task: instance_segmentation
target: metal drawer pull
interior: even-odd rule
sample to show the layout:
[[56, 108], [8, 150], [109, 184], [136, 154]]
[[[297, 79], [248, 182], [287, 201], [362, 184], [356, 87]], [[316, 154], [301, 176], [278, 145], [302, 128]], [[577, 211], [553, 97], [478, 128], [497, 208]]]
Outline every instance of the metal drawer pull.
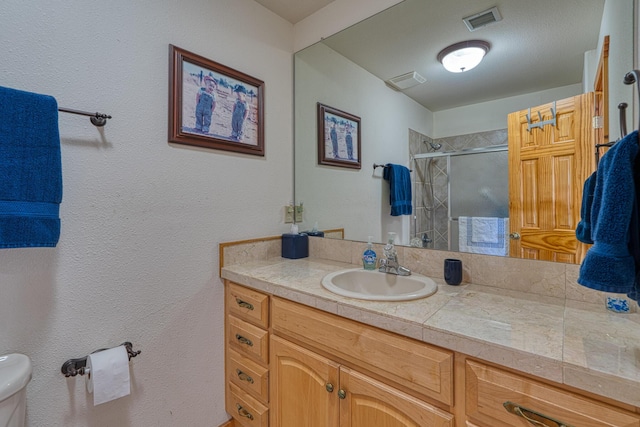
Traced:
[[345, 399], [346, 397], [346, 391], [342, 389], [341, 388], [338, 392], [338, 397], [341, 399]]
[[246, 308], [250, 310], [254, 310], [254, 306], [251, 304], [236, 297], [236, 301], [239, 306], [243, 308]]
[[517, 240], [521, 238], [521, 235], [519, 233], [515, 232], [514, 233], [510, 233], [509, 236], [510, 239]]
[[240, 416], [248, 418], [249, 420], [253, 420], [254, 418], [252, 414], [245, 409], [244, 408], [242, 405], [238, 404], [236, 404], [238, 412], [238, 413]]
[[334, 391], [334, 387], [333, 384], [329, 383], [328, 382], [325, 386], [326, 390], [330, 393]]
[[535, 411], [526, 408], [509, 401], [503, 403], [503, 405], [507, 411], [523, 418], [533, 426], [542, 427], [571, 427], [571, 426]]
[[251, 376], [248, 375], [239, 369], [236, 369], [236, 372], [239, 379], [248, 382], [253, 385], [254, 381]]
[[252, 341], [244, 337], [239, 334], [236, 334], [235, 337], [239, 343], [248, 345], [248, 346], [252, 347], [253, 345]]

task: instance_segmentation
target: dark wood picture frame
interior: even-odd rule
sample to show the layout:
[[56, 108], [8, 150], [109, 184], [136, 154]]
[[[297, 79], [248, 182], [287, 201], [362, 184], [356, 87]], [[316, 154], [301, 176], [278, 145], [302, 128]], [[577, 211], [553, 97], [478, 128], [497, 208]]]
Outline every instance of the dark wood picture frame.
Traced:
[[169, 115], [168, 138], [169, 142], [261, 156], [265, 155], [264, 126], [264, 82], [241, 72], [175, 46], [169, 45], [170, 66], [169, 73]]
[[317, 102], [318, 153], [318, 164], [336, 166], [357, 169], [361, 169], [361, 118], [354, 115]]

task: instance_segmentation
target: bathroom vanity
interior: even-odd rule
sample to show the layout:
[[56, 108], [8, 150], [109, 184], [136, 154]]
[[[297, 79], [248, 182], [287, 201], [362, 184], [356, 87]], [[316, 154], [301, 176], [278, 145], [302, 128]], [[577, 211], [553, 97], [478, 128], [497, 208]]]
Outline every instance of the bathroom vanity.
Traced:
[[296, 426], [442, 426], [503, 427], [522, 426], [625, 427], [640, 426], [640, 374], [633, 362], [637, 356], [622, 354], [622, 349], [606, 346], [589, 332], [593, 323], [609, 322], [610, 334], [624, 333], [614, 329], [637, 326], [637, 313], [623, 319], [610, 317], [606, 312], [585, 311], [583, 304], [516, 291], [505, 291], [477, 285], [450, 286], [436, 278], [439, 288], [436, 294], [420, 300], [395, 303], [356, 300], [332, 294], [320, 286], [323, 275], [354, 265], [319, 259], [287, 260], [279, 257], [224, 266], [221, 273], [225, 281], [226, 356], [226, 408], [237, 426], [285, 427]]

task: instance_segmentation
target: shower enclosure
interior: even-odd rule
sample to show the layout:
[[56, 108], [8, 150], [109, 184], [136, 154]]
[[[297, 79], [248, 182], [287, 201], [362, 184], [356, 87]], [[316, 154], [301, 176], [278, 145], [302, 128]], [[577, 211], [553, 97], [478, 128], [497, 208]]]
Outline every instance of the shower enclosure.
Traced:
[[508, 177], [507, 134], [506, 130], [493, 131], [445, 138], [434, 140], [411, 130], [410, 139], [410, 146], [413, 186], [413, 215], [410, 227], [410, 237], [411, 245], [442, 250], [458, 251], [458, 220], [459, 216], [508, 217]]

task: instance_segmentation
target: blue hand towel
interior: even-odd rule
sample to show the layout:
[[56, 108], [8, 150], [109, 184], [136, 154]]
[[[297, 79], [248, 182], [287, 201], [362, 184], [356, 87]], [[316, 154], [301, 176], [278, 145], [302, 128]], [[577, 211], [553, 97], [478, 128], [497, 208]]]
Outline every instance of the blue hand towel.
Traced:
[[412, 213], [411, 190], [411, 182], [409, 169], [403, 166], [394, 164], [389, 164], [384, 167], [383, 178], [389, 182], [390, 188], [391, 216], [409, 215]]
[[54, 97], [0, 87], [0, 183], [0, 248], [41, 247], [54, 247], [58, 243], [60, 232], [59, 205], [62, 198], [62, 175], [57, 103]]
[[602, 291], [616, 293], [628, 293], [634, 289], [635, 277], [635, 261], [629, 250], [630, 235], [629, 231], [635, 197], [635, 191], [633, 167], [638, 150], [638, 132], [634, 131], [615, 144], [602, 158], [599, 165], [591, 210], [592, 237], [594, 244], [588, 251], [581, 265], [578, 283], [587, 287]]
[[580, 213], [581, 219], [576, 228], [576, 236], [579, 241], [585, 243], [590, 244], [594, 243], [591, 236], [591, 211], [597, 178], [597, 170], [585, 181], [583, 190], [581, 210]]

